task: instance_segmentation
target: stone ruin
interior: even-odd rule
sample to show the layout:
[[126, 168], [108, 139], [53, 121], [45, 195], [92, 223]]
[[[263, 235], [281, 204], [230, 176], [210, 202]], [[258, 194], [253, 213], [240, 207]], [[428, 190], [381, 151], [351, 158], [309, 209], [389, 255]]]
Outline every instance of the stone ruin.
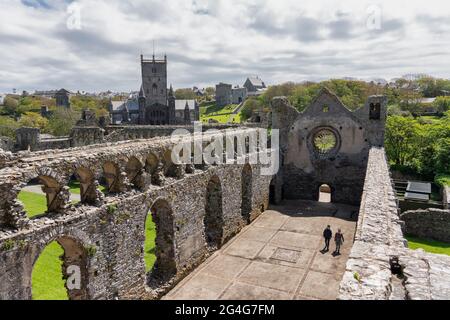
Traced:
[[[261, 175], [262, 166], [245, 163], [230, 165], [175, 165], [170, 158], [173, 143], [169, 137], [140, 137], [149, 130], [140, 127], [118, 129], [117, 141], [69, 149], [0, 154], [0, 299], [31, 299], [31, 274], [34, 263], [47, 244], [55, 240], [65, 249], [63, 273], [69, 264], [79, 266], [82, 274], [81, 289], [69, 291], [70, 299], [158, 299], [215, 251], [268, 208], [269, 200], [277, 203], [284, 199], [317, 200], [321, 185], [326, 184], [331, 191], [332, 201], [359, 205], [358, 220], [353, 245], [340, 286], [339, 299], [426, 299], [450, 299], [450, 257], [409, 250], [404, 235], [405, 222], [401, 220], [383, 144], [387, 100], [381, 96], [370, 97], [365, 106], [351, 113], [334, 94], [325, 89], [303, 113], [299, 113], [283, 98], [275, 98], [272, 104], [272, 128], [280, 130], [280, 153], [281, 169], [274, 177]], [[48, 214], [29, 219], [17, 197], [22, 187], [36, 177], [43, 184], [47, 197]], [[152, 214], [156, 227], [156, 262], [152, 272], [146, 273], [144, 259], [145, 221], [148, 214]], [[81, 204], [70, 204], [67, 184], [73, 174], [81, 184]], [[231, 128], [237, 135], [255, 133], [255, 128]], [[97, 190], [101, 179], [106, 182], [107, 197]], [[139, 137], [135, 140], [120, 141], [121, 137]]]

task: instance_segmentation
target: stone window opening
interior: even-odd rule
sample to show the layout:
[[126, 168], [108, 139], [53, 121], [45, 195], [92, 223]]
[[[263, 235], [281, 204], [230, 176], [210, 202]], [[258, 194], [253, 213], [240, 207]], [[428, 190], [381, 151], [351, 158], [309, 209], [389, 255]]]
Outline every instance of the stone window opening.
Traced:
[[339, 148], [340, 142], [338, 137], [334, 130], [330, 128], [320, 128], [314, 132], [312, 136], [311, 142], [314, 153], [320, 157], [318, 158], [327, 158], [335, 153]]
[[105, 191], [108, 193], [116, 193], [120, 192], [120, 171], [118, 167], [115, 163], [109, 161], [104, 163], [103, 168], [104, 179], [105, 187]]
[[17, 198], [22, 204], [27, 217], [30, 218], [38, 217], [48, 213], [57, 212], [66, 205], [66, 200], [61, 194], [62, 185], [53, 178], [48, 176], [40, 176], [31, 180], [20, 191]]
[[172, 209], [167, 201], [159, 198], [152, 206], [150, 212], [152, 220], [155, 225], [156, 235], [155, 240], [154, 255], [156, 256], [156, 260], [151, 269], [150, 276], [150, 284], [152, 279], [159, 281], [169, 281], [177, 272], [177, 268], [175, 259], [174, 232], [175, 228]]
[[324, 105], [322, 109], [323, 114], [324, 113], [328, 113], [329, 111], [329, 106], [328, 105]]
[[[62, 236], [47, 244], [34, 259], [32, 267], [30, 280], [31, 296], [32, 299], [47, 300], [46, 294], [49, 290], [56, 291], [59, 297], [64, 300], [85, 300], [89, 299], [88, 288], [88, 272], [87, 268], [88, 262], [88, 256], [85, 248], [80, 242], [70, 237]], [[48, 263], [55, 265], [59, 265], [59, 268], [48, 270]], [[70, 284], [66, 282], [70, 277]], [[61, 277], [56, 280], [55, 277]]]
[[127, 174], [128, 180], [133, 186], [134, 187], [141, 190], [145, 188], [145, 182], [143, 178], [143, 166], [139, 160], [135, 157], [131, 157], [127, 163], [125, 170], [126, 174]]
[[151, 177], [151, 183], [159, 186], [163, 183], [162, 165], [159, 160], [157, 156], [153, 154], [149, 154], [147, 157], [145, 166], [145, 170]]
[[370, 120], [380, 120], [381, 116], [381, 104], [379, 103], [371, 103], [370, 106], [369, 116]]
[[245, 164], [242, 171], [241, 178], [241, 215], [244, 220], [248, 223], [250, 223], [252, 207], [252, 170], [250, 164]]
[[217, 176], [213, 176], [209, 181], [207, 186], [206, 193], [205, 214], [204, 218], [205, 238], [206, 243], [209, 248], [214, 250], [220, 248], [222, 243], [223, 235], [223, 228], [224, 222], [223, 222], [222, 199], [222, 190], [220, 180]]
[[318, 202], [325, 203], [331, 203], [332, 201], [331, 193], [332, 193], [331, 187], [327, 184], [322, 184], [319, 188], [319, 193]]
[[153, 84], [152, 89], [152, 93], [153, 95], [157, 95], [157, 85], [155, 84]]

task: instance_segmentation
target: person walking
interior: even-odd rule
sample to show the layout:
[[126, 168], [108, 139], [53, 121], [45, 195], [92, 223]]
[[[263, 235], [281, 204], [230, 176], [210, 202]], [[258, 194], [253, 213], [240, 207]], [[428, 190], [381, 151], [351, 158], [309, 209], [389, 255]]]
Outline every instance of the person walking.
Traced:
[[329, 251], [329, 247], [330, 241], [332, 237], [332, 232], [331, 227], [329, 224], [326, 229], [323, 232], [323, 236], [325, 240], [325, 246], [323, 250], [321, 251], [327, 252]]
[[337, 255], [340, 255], [340, 248], [341, 246], [344, 242], [344, 237], [342, 232], [341, 229], [338, 229], [338, 231], [335, 235], [335, 239], [336, 249], [334, 253]]

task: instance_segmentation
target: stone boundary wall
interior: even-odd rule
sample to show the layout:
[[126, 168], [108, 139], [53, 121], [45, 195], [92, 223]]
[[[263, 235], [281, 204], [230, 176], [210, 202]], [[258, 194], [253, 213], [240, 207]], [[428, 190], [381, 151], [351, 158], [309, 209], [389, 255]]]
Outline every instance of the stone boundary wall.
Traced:
[[405, 222], [405, 233], [409, 235], [418, 237], [420, 238], [436, 240], [450, 243], [450, 210], [442, 210], [431, 208], [422, 210], [408, 211], [401, 214], [401, 220]]
[[[63, 246], [65, 251], [64, 262], [79, 265], [82, 271], [82, 289], [72, 299], [157, 299], [169, 290], [217, 248], [208, 245], [206, 239], [205, 218], [207, 201], [219, 201], [221, 223], [215, 226], [221, 245], [240, 231], [248, 222], [243, 216], [241, 210], [243, 198], [241, 187], [242, 174], [250, 165], [251, 179], [250, 216], [252, 220], [267, 208], [269, 200], [269, 187], [271, 176], [261, 176], [259, 165], [240, 164], [225, 165], [174, 166], [165, 156], [174, 145], [168, 137], [133, 141], [46, 152], [28, 152], [12, 155], [0, 173], [0, 299], [31, 299], [31, 276], [33, 265], [46, 245], [55, 240]], [[156, 207], [157, 227], [167, 231], [157, 242], [157, 262], [168, 258], [159, 248], [159, 241], [170, 241], [173, 254], [172, 262], [176, 273], [167, 277], [153, 277], [153, 272], [165, 275], [166, 269], [162, 263], [150, 273], [146, 273], [144, 264], [145, 218]], [[16, 196], [25, 183], [34, 177], [40, 177], [46, 185], [46, 193], [56, 200], [52, 202], [53, 208], [48, 214], [31, 219], [27, 218]], [[79, 172], [81, 184], [85, 185], [81, 203], [75, 205], [70, 203], [66, 185], [73, 172]], [[105, 197], [97, 191], [98, 181], [102, 176], [107, 178], [109, 192]], [[218, 181], [220, 198], [208, 196], [210, 181]]]
[[450, 209], [450, 186], [445, 186], [443, 189], [443, 203], [444, 209]]
[[[404, 238], [402, 231], [403, 223], [399, 217], [399, 212], [391, 180], [384, 148], [371, 148], [369, 155], [368, 164], [354, 244], [347, 262], [346, 270], [340, 285], [340, 293], [338, 299], [343, 300], [419, 300], [450, 299], [450, 257], [448, 256], [426, 253], [422, 250], [413, 251], [407, 248], [407, 242]], [[400, 270], [397, 275], [395, 270]]]

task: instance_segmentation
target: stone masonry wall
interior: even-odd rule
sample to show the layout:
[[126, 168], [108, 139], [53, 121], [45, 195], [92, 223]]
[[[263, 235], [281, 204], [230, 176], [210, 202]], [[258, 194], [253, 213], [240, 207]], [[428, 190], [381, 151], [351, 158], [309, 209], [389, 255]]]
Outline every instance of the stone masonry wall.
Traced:
[[426, 253], [422, 250], [412, 251], [406, 247], [407, 243], [402, 234], [403, 223], [399, 218], [399, 212], [390, 176], [384, 148], [372, 148], [370, 151], [354, 244], [346, 266], [346, 271], [341, 282], [339, 299], [344, 300], [413, 300], [450, 299], [450, 257], [448, 256]]
[[[204, 165], [193, 168], [186, 165], [173, 171], [180, 174], [176, 177], [164, 175], [165, 168], [173, 164], [167, 163], [163, 155], [174, 146], [169, 138], [148, 139], [45, 152], [24, 152], [8, 156], [0, 173], [0, 299], [31, 299], [31, 276], [33, 265], [46, 245], [56, 239], [65, 249], [66, 260], [80, 266], [82, 273], [82, 288], [69, 296], [74, 299], [156, 299], [165, 293], [207, 257], [213, 249], [206, 245], [204, 222], [208, 182], [213, 178], [220, 181], [222, 196], [222, 244], [239, 232], [248, 222], [241, 216], [241, 178], [244, 165]], [[161, 219], [161, 221], [173, 221], [173, 225], [164, 225], [162, 229], [173, 231], [173, 246], [176, 274], [166, 278], [155, 278], [152, 273], [146, 273], [144, 259], [145, 221], [150, 210], [162, 202], [167, 203], [169, 208], [164, 213], [172, 215], [172, 219]], [[27, 218], [17, 195], [28, 179], [42, 176], [43, 182], [53, 186], [47, 192], [56, 192], [56, 211], [31, 219]], [[81, 182], [95, 187], [105, 173], [104, 163], [115, 163], [116, 173], [108, 169], [107, 179], [115, 180], [109, 186], [112, 191], [103, 197], [95, 188], [87, 187], [85, 192], [92, 192], [91, 203], [83, 202], [76, 205], [70, 204], [67, 194], [67, 182], [73, 172], [79, 172]], [[268, 206], [270, 177], [260, 175], [260, 165], [251, 165], [252, 177], [252, 219], [256, 217]], [[130, 169], [130, 163], [137, 165], [136, 158], [142, 164], [136, 180], [136, 172]], [[149, 165], [154, 155], [158, 161], [157, 166]], [[165, 270], [157, 270], [160, 275], [164, 275]], [[164, 212], [156, 209], [156, 215]], [[54, 187], [55, 182], [61, 187]], [[134, 183], [129, 182], [132, 176]]]
[[418, 237], [420, 238], [436, 240], [450, 243], [450, 210], [442, 210], [431, 208], [423, 210], [408, 211], [401, 214], [401, 220], [405, 222], [405, 233], [409, 235]]

